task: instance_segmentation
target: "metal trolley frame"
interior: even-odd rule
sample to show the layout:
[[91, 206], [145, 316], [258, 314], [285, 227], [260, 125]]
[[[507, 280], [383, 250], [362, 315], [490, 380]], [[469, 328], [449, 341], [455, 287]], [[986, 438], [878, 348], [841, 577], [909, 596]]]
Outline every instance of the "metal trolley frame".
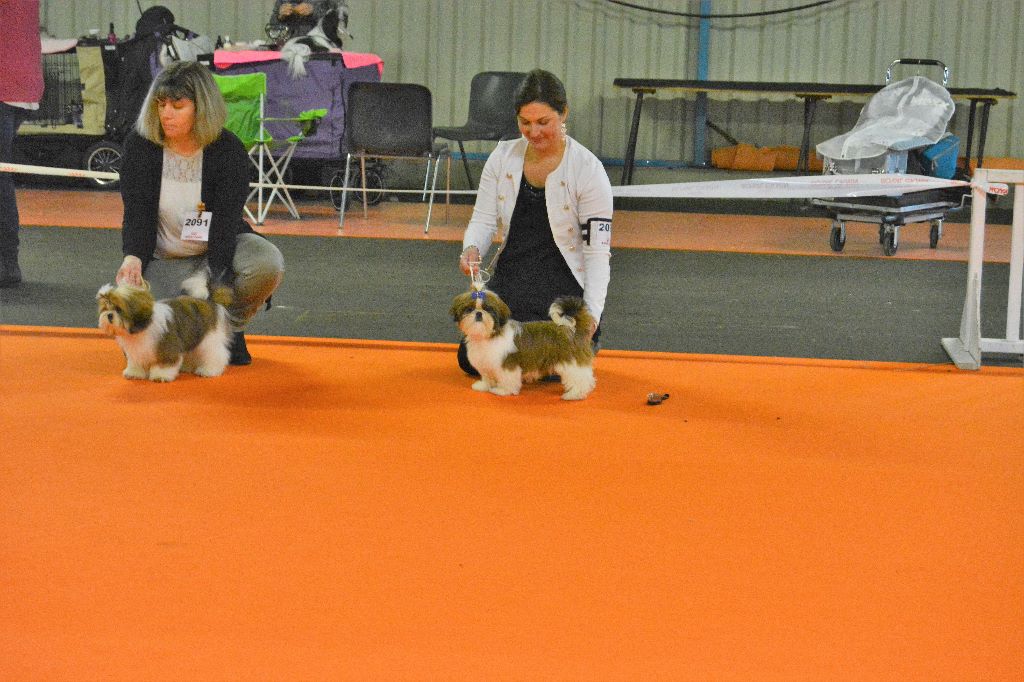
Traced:
[[[948, 213], [962, 209], [971, 195], [968, 189], [933, 189], [893, 196], [834, 199], [812, 199], [811, 203], [826, 210], [832, 221], [829, 241], [833, 251], [841, 252], [845, 246], [847, 222], [873, 223], [879, 225], [878, 236], [884, 254], [889, 257], [895, 254], [899, 245], [899, 229], [906, 225], [926, 222], [931, 224], [929, 244], [930, 248], [936, 248], [943, 231], [943, 223]], [[898, 64], [941, 67], [943, 73], [942, 86], [947, 87], [950, 71], [942, 62], [932, 59], [897, 59], [890, 64], [885, 75], [886, 86], [892, 81], [892, 68]]]
[[829, 241], [833, 251], [841, 252], [846, 244], [846, 222], [874, 223], [879, 225], [879, 242], [882, 246], [884, 255], [893, 256], [898, 249], [900, 228], [906, 225], [927, 222], [931, 224], [929, 247], [935, 249], [942, 235], [944, 219], [949, 213], [963, 208], [969, 195], [965, 190], [928, 190], [908, 193], [898, 197], [868, 197], [840, 200], [812, 199], [813, 204], [827, 209], [833, 217]]

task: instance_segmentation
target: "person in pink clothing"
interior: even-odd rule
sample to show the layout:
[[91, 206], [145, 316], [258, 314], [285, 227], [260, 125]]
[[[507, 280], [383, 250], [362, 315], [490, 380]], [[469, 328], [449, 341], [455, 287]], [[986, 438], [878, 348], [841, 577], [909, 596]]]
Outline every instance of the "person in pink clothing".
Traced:
[[[0, 0], [0, 25], [3, 29], [3, 38], [0, 42], [0, 162], [13, 162], [13, 146], [18, 127], [29, 110], [37, 109], [43, 93], [43, 82], [39, 25], [39, 0]], [[19, 219], [13, 178], [10, 173], [0, 172], [0, 287], [15, 287], [22, 281], [22, 275], [18, 261], [19, 235]]]

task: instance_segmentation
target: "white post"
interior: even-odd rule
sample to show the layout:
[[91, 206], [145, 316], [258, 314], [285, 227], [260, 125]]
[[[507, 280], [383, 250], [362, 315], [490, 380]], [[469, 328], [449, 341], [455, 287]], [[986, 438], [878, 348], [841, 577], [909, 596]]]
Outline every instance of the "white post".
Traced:
[[[969, 283], [977, 282], [978, 286], [973, 305], [978, 314], [975, 321], [980, 322], [981, 289], [980, 284], [982, 280], [984, 244], [986, 222], [987, 200], [987, 192], [975, 185], [972, 189], [972, 209], [970, 227], [967, 279]], [[974, 177], [975, 181], [982, 185], [986, 184], [987, 169], [978, 169]], [[980, 336], [980, 326], [978, 332]]]
[[[959, 337], [941, 339], [942, 346], [959, 369], [979, 369], [981, 364], [980, 333], [980, 304], [984, 241], [985, 217], [987, 198], [985, 190], [975, 185], [972, 189], [972, 206], [970, 230], [966, 294], [962, 313]], [[986, 169], [978, 168], [973, 180], [984, 185]]]
[[[962, 316], [959, 338], [942, 338], [942, 346], [959, 369], [980, 369], [983, 352], [1019, 355], [1024, 361], [1024, 343], [1021, 339], [1022, 289], [1024, 285], [1024, 201], [1024, 171], [996, 169], [978, 169], [974, 177], [973, 197], [968, 265], [967, 290]], [[1009, 287], [1007, 299], [1006, 333], [1003, 339], [981, 338], [981, 297], [986, 203], [986, 188], [995, 183], [1005, 183], [1014, 185], [1013, 218], [1009, 265]]]
[[1006, 330], [1006, 339], [1012, 341], [1021, 341], [1021, 318], [1022, 290], [1024, 283], [1022, 273], [1024, 269], [1024, 185], [1018, 183], [1014, 188], [1014, 197], [1011, 242], [1011, 249]]

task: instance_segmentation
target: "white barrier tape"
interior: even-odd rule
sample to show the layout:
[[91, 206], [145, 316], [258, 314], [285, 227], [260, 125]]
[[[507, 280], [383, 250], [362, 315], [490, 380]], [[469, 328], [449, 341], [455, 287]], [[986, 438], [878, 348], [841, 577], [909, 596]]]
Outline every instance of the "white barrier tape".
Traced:
[[[915, 175], [885, 174], [862, 174], [858, 175], [827, 175], [680, 183], [616, 186], [612, 187], [613, 197], [646, 198], [723, 198], [748, 199], [825, 198], [881, 196], [895, 196], [910, 192], [944, 188], [974, 186], [992, 195], [1008, 195], [1008, 185], [1000, 183], [972, 183]], [[59, 168], [0, 162], [0, 172], [21, 173], [64, 177], [118, 180], [118, 173]], [[296, 189], [340, 192], [340, 188], [306, 185], [283, 185], [289, 189]], [[420, 189], [400, 190], [388, 188], [387, 193], [424, 194]], [[272, 189], [281, 185], [250, 182], [250, 186]], [[472, 190], [451, 190], [449, 194], [477, 194]], [[357, 187], [347, 190], [352, 195], [361, 194], [362, 188]], [[446, 190], [427, 190], [436, 194], [445, 194]]]
[[[83, 169], [73, 169], [0, 162], [0, 172], [79, 178], [110, 180], [119, 180], [119, 174], [114, 172], [91, 171]], [[271, 189], [284, 187], [288, 189], [341, 192], [341, 188], [318, 185], [297, 185], [291, 184], [281, 185], [255, 182], [248, 185], [252, 188], [258, 188]], [[415, 189], [405, 190], [388, 188], [384, 191], [389, 194], [398, 193], [423, 194], [423, 190]], [[449, 194], [476, 194], [475, 190], [450, 190]], [[349, 187], [349, 194], [362, 193], [362, 187]], [[445, 190], [434, 190], [434, 194], [445, 194]], [[368, 187], [366, 191], [371, 192], [377, 191], [372, 187]]]
[[999, 183], [991, 183], [983, 181], [976, 181], [971, 183], [972, 187], [975, 187], [981, 190], [987, 194], [991, 194], [997, 196], [1006, 196], [1009, 192], [1009, 188], [1007, 184]]
[[[968, 186], [972, 183], [915, 175], [877, 174], [862, 174], [858, 175], [827, 175], [682, 183], [623, 186], [612, 187], [613, 197], [664, 198], [723, 198], [746, 199], [824, 198], [882, 196], [894, 196], [910, 192], [934, 189]], [[1006, 185], [999, 186], [993, 183], [982, 188], [988, 192], [1006, 194]]]
[[0, 172], [18, 173], [53, 176], [80, 178], [89, 178], [109, 180], [116, 180], [120, 177], [118, 173], [110, 172], [92, 171], [81, 169], [71, 169], [0, 162]]
[[[280, 185], [268, 183], [259, 183], [253, 182], [248, 185], [252, 188], [262, 187], [266, 190], [283, 187], [289, 189], [329, 191], [341, 193], [342, 189], [338, 187], [303, 185], [294, 185], [290, 184]], [[477, 194], [477, 190], [451, 190], [437, 189], [425, 191], [428, 194], [432, 193], [439, 195], [449, 194], [454, 195], [466, 194], [473, 195]], [[423, 195], [424, 191], [420, 189], [394, 189], [386, 186], [383, 191], [387, 194], [412, 194]], [[362, 186], [348, 187], [348, 195], [362, 195]], [[372, 194], [382, 190], [371, 186], [367, 186], [367, 193]]]

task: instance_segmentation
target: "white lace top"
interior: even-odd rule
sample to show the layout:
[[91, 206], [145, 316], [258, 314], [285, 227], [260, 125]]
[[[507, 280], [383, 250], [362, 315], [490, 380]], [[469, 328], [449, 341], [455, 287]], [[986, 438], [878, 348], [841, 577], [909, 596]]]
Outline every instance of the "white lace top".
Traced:
[[196, 211], [201, 197], [201, 186], [203, 153], [201, 149], [191, 156], [183, 156], [165, 147], [163, 153], [163, 165], [159, 203], [159, 219], [155, 257], [162, 259], [190, 257], [207, 253], [207, 242], [182, 240], [181, 235], [185, 215]]

